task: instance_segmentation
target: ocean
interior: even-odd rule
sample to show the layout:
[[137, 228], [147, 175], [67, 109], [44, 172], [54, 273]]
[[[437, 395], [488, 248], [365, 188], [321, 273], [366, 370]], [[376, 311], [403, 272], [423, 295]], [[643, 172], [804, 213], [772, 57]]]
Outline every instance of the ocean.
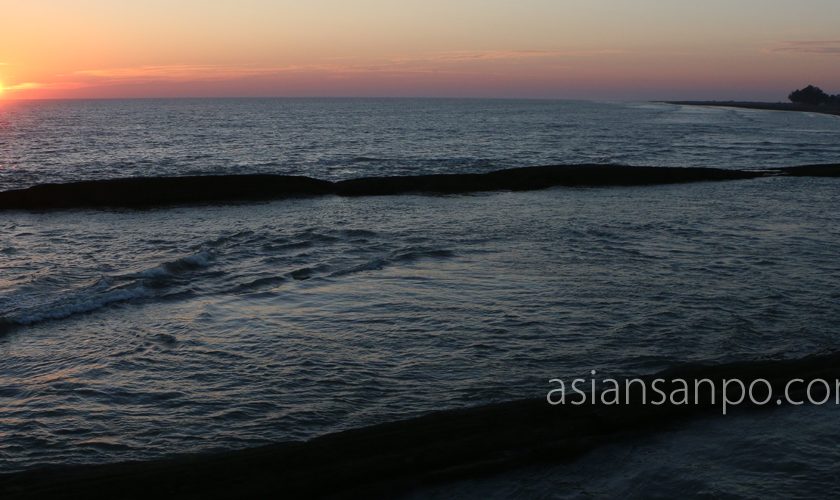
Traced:
[[[799, 358], [840, 348], [840, 181], [836, 178], [764, 177], [726, 182], [466, 194], [296, 198], [265, 202], [127, 209], [4, 212], [0, 222], [0, 472], [12, 472], [48, 464], [104, 463], [246, 447], [313, 436], [456, 408], [546, 395], [550, 378], [574, 378], [595, 371], [604, 376], [642, 375], [688, 364]], [[644, 103], [515, 100], [401, 99], [190, 99], [178, 100], [0, 102], [0, 191], [48, 183], [116, 177], [278, 173], [337, 180], [366, 176], [480, 172], [518, 166], [590, 163], [752, 169], [839, 161], [840, 118], [826, 115]], [[806, 492], [834, 484], [840, 452], [834, 425], [838, 409], [831, 404], [705, 419], [605, 446], [572, 463], [532, 467], [478, 481], [441, 485], [422, 494], [440, 496], [589, 495], [685, 491], [752, 496]]]

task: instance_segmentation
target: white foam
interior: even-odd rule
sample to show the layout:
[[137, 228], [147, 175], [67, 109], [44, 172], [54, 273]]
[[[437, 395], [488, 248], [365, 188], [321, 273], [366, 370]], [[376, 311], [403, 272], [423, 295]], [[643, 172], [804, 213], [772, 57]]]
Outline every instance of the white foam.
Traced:
[[[146, 280], [162, 280], [193, 270], [209, 266], [214, 258], [213, 251], [206, 251], [180, 258], [134, 274], [113, 278], [105, 277], [90, 286], [73, 289], [52, 297], [43, 298], [27, 294], [15, 297], [14, 304], [4, 316], [0, 316], [0, 323], [15, 325], [30, 325], [45, 321], [62, 319], [78, 314], [92, 312], [112, 304], [133, 300], [153, 297], [155, 286]], [[115, 288], [113, 280], [131, 281]]]
[[58, 299], [46, 304], [7, 317], [4, 321], [21, 325], [29, 325], [49, 320], [62, 319], [77, 314], [91, 312], [111, 304], [150, 296], [150, 292], [144, 286], [134, 286], [126, 288], [116, 289], [104, 292], [83, 293], [75, 297]]

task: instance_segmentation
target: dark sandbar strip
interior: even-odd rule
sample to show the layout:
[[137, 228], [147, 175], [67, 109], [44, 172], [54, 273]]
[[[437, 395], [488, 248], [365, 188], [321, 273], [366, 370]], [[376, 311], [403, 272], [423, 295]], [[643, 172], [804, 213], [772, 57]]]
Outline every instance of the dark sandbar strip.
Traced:
[[819, 164], [815, 165], [809, 165], [790, 167], [784, 167], [777, 170], [784, 175], [797, 176], [822, 177], [840, 177], [840, 164]]
[[585, 165], [527, 167], [507, 169], [480, 174], [452, 174], [388, 177], [370, 177], [336, 182], [336, 194], [348, 196], [363, 195], [387, 195], [414, 192], [441, 193], [457, 193], [506, 190], [515, 191], [536, 190], [559, 186], [574, 187], [619, 186], [633, 186], [756, 178], [764, 173], [708, 168], [653, 167], [589, 164]]
[[347, 196], [378, 195], [393, 195], [409, 193], [433, 193], [444, 194], [504, 190], [518, 191], [543, 189], [558, 186], [632, 186], [744, 179], [775, 175], [837, 175], [838, 165], [798, 167], [754, 171], [708, 168], [657, 167], [607, 165], [561, 165], [516, 168], [477, 174], [452, 174], [361, 178], [337, 182], [324, 181], [303, 176], [265, 175], [235, 175], [131, 178], [39, 185], [24, 189], [0, 192], [0, 210], [37, 210], [67, 208], [127, 207], [138, 208], [180, 204], [215, 203], [267, 200], [300, 196], [332, 195]]
[[[649, 385], [654, 378], [691, 380], [710, 379], [717, 389], [714, 405], [708, 385], [702, 385], [696, 397], [700, 405], [640, 405], [637, 397], [629, 404], [615, 405], [551, 406], [543, 399], [523, 400], [461, 410], [444, 411], [412, 419], [327, 435], [304, 442], [293, 442], [234, 452], [190, 456], [154, 461], [91, 466], [60, 467], [0, 476], [0, 497], [5, 499], [35, 497], [90, 498], [273, 498], [280, 496], [367, 495], [385, 494], [436, 482], [499, 471], [537, 461], [568, 461], [601, 444], [664, 429], [689, 418], [721, 416], [722, 381], [738, 379], [748, 384], [754, 379], [767, 379], [776, 395], [781, 394], [790, 379], [803, 379], [791, 396], [803, 401], [805, 387], [814, 379], [832, 380], [840, 376], [840, 352], [792, 360], [749, 362], [710, 366], [688, 365], [646, 377]], [[728, 419], [736, 413], [776, 408], [775, 395], [768, 405], [757, 407], [730, 407]], [[679, 386], [667, 382], [660, 387], [667, 392]], [[689, 392], [690, 401], [696, 399], [693, 388]], [[818, 390], [810, 395], [821, 400]]]
[[234, 201], [265, 200], [294, 196], [328, 194], [334, 191], [332, 183], [303, 176], [257, 175], [224, 175], [220, 176], [198, 176], [131, 178], [85, 181], [60, 184], [43, 184], [24, 189], [0, 192], [0, 209], [46, 209], [92, 207], [148, 207], [164, 205]]

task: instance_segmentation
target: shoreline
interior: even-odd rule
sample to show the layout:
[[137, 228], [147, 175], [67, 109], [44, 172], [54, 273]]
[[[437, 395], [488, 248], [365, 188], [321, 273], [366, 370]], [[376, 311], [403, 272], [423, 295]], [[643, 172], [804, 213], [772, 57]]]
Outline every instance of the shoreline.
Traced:
[[0, 192], [0, 210], [47, 210], [77, 208], [144, 208], [173, 205], [262, 201], [294, 197], [335, 195], [348, 197], [397, 195], [413, 193], [430, 194], [457, 194], [494, 191], [520, 191], [539, 190], [554, 187], [597, 187], [642, 186], [711, 181], [740, 180], [772, 176], [809, 176], [840, 177], [840, 163], [832, 164], [768, 168], [761, 170], [747, 170], [693, 167], [659, 167], [593, 164], [523, 167], [492, 171], [487, 173], [445, 174], [381, 177], [365, 177], [334, 182], [303, 176], [259, 174], [121, 178], [38, 185], [27, 188]]
[[810, 112], [835, 116], [840, 116], [840, 108], [834, 107], [830, 108], [783, 102], [772, 103], [768, 102], [738, 101], [655, 101], [668, 104], [709, 107], [723, 107], [749, 109], [759, 110], [776, 111]]
[[[715, 392], [697, 390], [689, 394], [700, 403], [684, 405], [667, 402], [660, 406], [640, 404], [638, 396], [624, 404], [549, 405], [544, 398], [503, 402], [470, 408], [440, 411], [414, 418], [320, 436], [304, 442], [289, 442], [242, 450], [181, 456], [141, 462], [126, 462], [97, 465], [54, 466], [0, 475], [0, 496], [6, 499], [42, 497], [83, 498], [229, 498], [235, 496], [383, 496], [458, 479], [497, 473], [540, 462], [559, 463], [572, 460], [602, 444], [672, 428], [682, 422], [699, 418], [722, 418]], [[709, 379], [718, 390], [728, 380], [767, 380], [774, 394], [784, 389], [786, 381], [796, 378], [803, 379], [802, 388], [811, 380], [840, 378], [840, 352], [791, 359], [741, 362], [712, 365], [688, 364], [643, 377], [648, 382], [660, 377], [669, 380], [664, 387], [673, 389], [675, 379]], [[732, 413], [773, 410], [777, 404], [761, 406], [746, 403]]]

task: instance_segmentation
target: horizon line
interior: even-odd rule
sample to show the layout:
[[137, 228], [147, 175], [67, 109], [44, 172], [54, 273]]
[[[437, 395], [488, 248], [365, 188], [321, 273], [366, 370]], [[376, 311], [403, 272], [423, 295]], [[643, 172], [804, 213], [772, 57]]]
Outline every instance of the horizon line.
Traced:
[[788, 102], [783, 100], [775, 101], [755, 101], [739, 99], [693, 99], [643, 99], [621, 98], [581, 98], [559, 97], [516, 97], [480, 96], [386, 96], [322, 95], [300, 96], [269, 95], [259, 96], [224, 95], [220, 96], [187, 96], [103, 97], [4, 97], [0, 96], [0, 105], [4, 102], [64, 101], [92, 101], [163, 100], [201, 100], [224, 99], [254, 100], [263, 99], [285, 99], [294, 100], [317, 99], [391, 99], [395, 100], [404, 99], [431, 100], [516, 100], [588, 102], [637, 102], [652, 103], [687, 102], [726, 102], [783, 103]]

